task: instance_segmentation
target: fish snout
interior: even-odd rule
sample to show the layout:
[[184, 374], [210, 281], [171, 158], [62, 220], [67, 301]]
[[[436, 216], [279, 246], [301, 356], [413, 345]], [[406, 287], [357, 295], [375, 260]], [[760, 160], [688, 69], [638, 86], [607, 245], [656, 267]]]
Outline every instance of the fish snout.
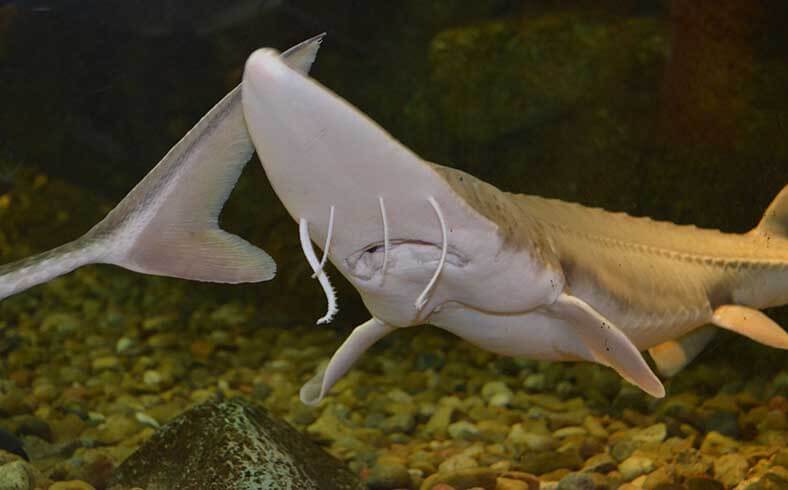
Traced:
[[270, 48], [262, 48], [253, 52], [246, 61], [245, 68], [245, 82], [250, 83], [254, 86], [261, 85], [267, 80], [282, 76], [285, 72], [286, 66], [281, 60], [280, 54], [276, 49]]

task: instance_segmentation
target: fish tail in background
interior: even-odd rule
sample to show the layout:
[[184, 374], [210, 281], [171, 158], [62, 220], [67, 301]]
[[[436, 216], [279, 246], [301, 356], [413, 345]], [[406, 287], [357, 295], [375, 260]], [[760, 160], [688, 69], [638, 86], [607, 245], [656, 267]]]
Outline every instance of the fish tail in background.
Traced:
[[220, 229], [218, 223], [219, 213], [253, 151], [240, 109], [241, 91], [237, 87], [209, 111], [124, 198], [105, 218], [79, 239], [44, 253], [4, 266], [0, 270], [0, 299], [92, 263], [107, 263], [144, 273], [196, 280], [229, 283], [254, 282], [273, 278], [276, 264], [265, 252], [242, 239]]
[[170, 151], [163, 159], [95, 229], [98, 234], [114, 236], [118, 245], [105, 261], [139, 272], [194, 280], [227, 283], [254, 282], [271, 279], [275, 273], [275, 262], [266, 253], [246, 241], [219, 228], [218, 218], [222, 208], [253, 151], [242, 115], [240, 91], [237, 87], [208, 112]]
[[[241, 238], [220, 229], [218, 219], [222, 208], [254, 150], [246, 126], [241, 105], [241, 91], [239, 85], [212, 108], [162, 159], [104, 219], [79, 239], [44, 253], [0, 267], [0, 299], [42, 283], [91, 263], [109, 263], [139, 272], [194, 280], [227, 283], [257, 282], [273, 278], [276, 270], [275, 262], [267, 253]], [[281, 55], [296, 70], [309, 71], [322, 39], [320, 35], [295, 46]]]

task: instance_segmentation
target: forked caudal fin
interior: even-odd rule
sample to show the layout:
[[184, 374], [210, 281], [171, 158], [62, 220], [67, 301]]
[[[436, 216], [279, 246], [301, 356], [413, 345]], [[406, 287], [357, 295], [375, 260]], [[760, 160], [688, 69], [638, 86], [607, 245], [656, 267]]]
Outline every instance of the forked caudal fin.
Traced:
[[[104, 219], [82, 237], [66, 245], [27, 259], [0, 267], [0, 299], [14, 294], [90, 263], [110, 263], [140, 272], [203, 281], [231, 283], [254, 282], [271, 279], [275, 273], [275, 263], [268, 254], [239, 237], [220, 230], [217, 217], [254, 149], [243, 117], [240, 85], [230, 92], [205, 115], [130, 192]], [[281, 55], [283, 60], [294, 69], [305, 72], [309, 70], [322, 40], [322, 34], [293, 47]]]

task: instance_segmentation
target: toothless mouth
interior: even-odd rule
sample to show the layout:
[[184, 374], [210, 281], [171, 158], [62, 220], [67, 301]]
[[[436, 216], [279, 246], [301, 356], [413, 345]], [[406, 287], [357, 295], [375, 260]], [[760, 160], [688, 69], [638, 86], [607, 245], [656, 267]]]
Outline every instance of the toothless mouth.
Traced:
[[[435, 264], [440, 261], [442, 250], [441, 244], [422, 240], [406, 239], [392, 239], [390, 242], [388, 262], [385, 274], [396, 274], [407, 271], [414, 271], [418, 269], [425, 269], [431, 272], [435, 269]], [[383, 242], [374, 242], [351, 254], [344, 261], [348, 271], [355, 278], [362, 281], [370, 281], [383, 274], [383, 268], [385, 248]], [[447, 251], [445, 260], [446, 264], [456, 267], [464, 267], [468, 261], [459, 251], [450, 246]]]

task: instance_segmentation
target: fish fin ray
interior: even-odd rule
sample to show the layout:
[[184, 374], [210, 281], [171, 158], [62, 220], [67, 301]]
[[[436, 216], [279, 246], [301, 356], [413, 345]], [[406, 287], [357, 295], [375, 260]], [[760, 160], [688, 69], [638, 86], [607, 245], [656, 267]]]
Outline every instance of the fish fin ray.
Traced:
[[654, 374], [637, 348], [621, 330], [587, 303], [576, 297], [563, 292], [554, 304], [549, 309], [574, 327], [577, 334], [593, 356], [591, 360], [609, 366], [615, 370], [623, 377], [654, 397], [661, 398], [665, 396], [665, 389], [658, 377]]
[[272, 279], [276, 272], [276, 263], [267, 253], [241, 238], [218, 228], [203, 228], [197, 230], [183, 229], [146, 233], [139, 237], [146, 244], [134, 250], [131, 262], [126, 265], [129, 269], [144, 273], [161, 275], [199, 281], [223, 283], [234, 283], [255, 282]]
[[779, 325], [763, 313], [758, 310], [739, 305], [723, 305], [714, 310], [712, 318], [712, 323], [717, 326], [734, 332], [747, 337], [762, 344], [775, 348], [788, 349], [788, 333]]

